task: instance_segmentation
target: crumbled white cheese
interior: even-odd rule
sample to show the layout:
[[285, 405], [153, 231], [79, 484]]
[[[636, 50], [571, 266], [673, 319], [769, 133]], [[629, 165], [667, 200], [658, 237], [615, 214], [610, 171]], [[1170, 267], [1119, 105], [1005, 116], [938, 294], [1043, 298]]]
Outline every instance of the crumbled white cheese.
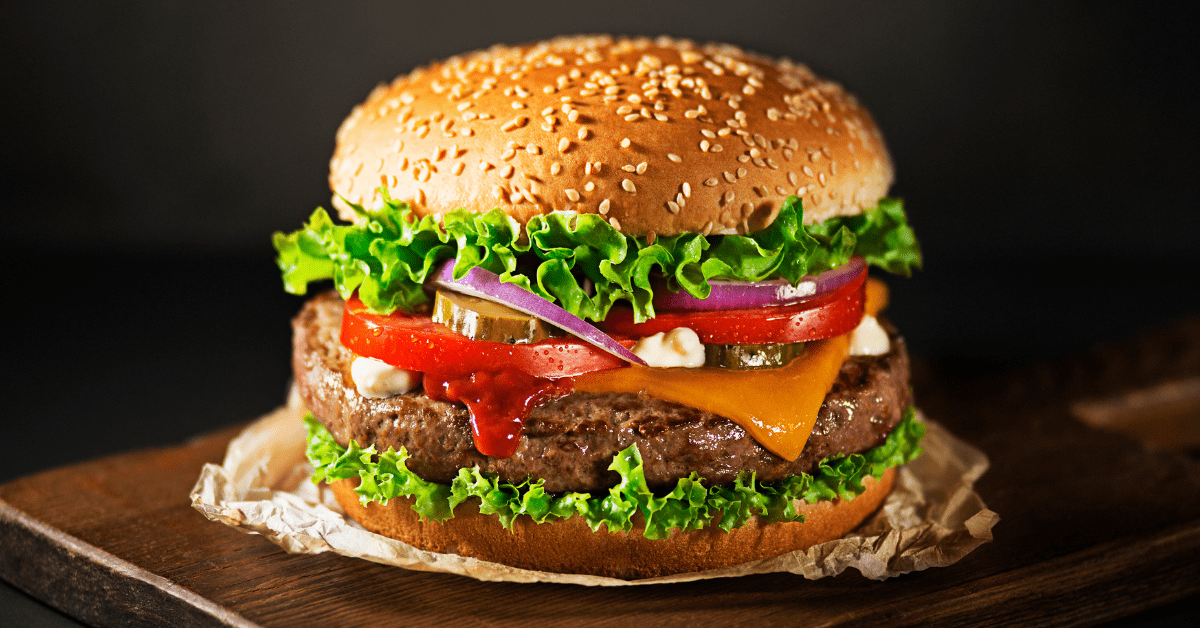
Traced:
[[887, 354], [890, 349], [890, 343], [887, 333], [873, 316], [865, 316], [859, 325], [851, 332], [850, 341], [850, 354], [857, 356], [871, 356]]
[[651, 367], [684, 367], [693, 368], [703, 366], [705, 362], [705, 352], [704, 345], [700, 343], [698, 335], [692, 329], [681, 327], [664, 333], [662, 332], [640, 339], [631, 350]]
[[356, 357], [351, 366], [351, 376], [360, 395], [369, 398], [385, 398], [405, 393], [419, 386], [422, 380], [422, 373], [397, 368], [375, 359], [363, 357]]

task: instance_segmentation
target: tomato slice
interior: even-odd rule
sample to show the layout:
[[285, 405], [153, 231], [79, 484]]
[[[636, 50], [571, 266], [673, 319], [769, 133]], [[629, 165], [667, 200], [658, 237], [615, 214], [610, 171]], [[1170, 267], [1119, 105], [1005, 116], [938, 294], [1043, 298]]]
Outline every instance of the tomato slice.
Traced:
[[[567, 377], [625, 366], [625, 361], [574, 337], [552, 339], [530, 344], [511, 344], [473, 340], [458, 334], [424, 316], [395, 313], [388, 315], [371, 314], [356, 295], [347, 300], [341, 327], [341, 343], [357, 355], [374, 358], [399, 368], [424, 372], [433, 372], [445, 377], [467, 375], [481, 371], [497, 372], [510, 367], [533, 376], [547, 379]], [[633, 341], [624, 341], [625, 346], [631, 346]]]
[[864, 311], [866, 268], [846, 285], [831, 292], [797, 304], [748, 309], [709, 311], [681, 311], [657, 312], [655, 317], [642, 323], [634, 323], [632, 309], [614, 305], [604, 321], [598, 324], [603, 331], [633, 337], [643, 337], [685, 326], [696, 332], [702, 343], [733, 344], [792, 343], [824, 339], [842, 335], [853, 330], [862, 319]]

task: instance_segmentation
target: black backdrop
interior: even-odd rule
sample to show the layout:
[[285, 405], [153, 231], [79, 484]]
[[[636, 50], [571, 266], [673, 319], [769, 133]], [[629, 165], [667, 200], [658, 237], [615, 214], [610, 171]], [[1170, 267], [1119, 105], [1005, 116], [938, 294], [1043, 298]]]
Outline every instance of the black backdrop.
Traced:
[[313, 207], [328, 202], [325, 172], [337, 124], [373, 86], [424, 62], [473, 48], [575, 32], [660, 33], [727, 42], [802, 61], [845, 84], [873, 109], [899, 170], [894, 193], [903, 197], [926, 254], [926, 269], [910, 281], [893, 281], [893, 315], [917, 357], [991, 370], [1059, 356], [1200, 312], [1192, 268], [1200, 259], [1195, 241], [1200, 225], [1191, 187], [1198, 171], [1195, 20], [1190, 12], [1138, 3], [888, 2], [423, 2], [187, 2], [99, 3], [62, 0], [5, 9], [0, 70], [4, 206], [0, 242], [10, 335], [2, 345], [9, 374], [0, 379], [4, 408], [0, 480], [121, 449], [164, 444], [255, 416], [282, 401], [287, 381], [288, 319], [300, 302], [282, 293], [271, 259], [270, 232], [294, 229]]

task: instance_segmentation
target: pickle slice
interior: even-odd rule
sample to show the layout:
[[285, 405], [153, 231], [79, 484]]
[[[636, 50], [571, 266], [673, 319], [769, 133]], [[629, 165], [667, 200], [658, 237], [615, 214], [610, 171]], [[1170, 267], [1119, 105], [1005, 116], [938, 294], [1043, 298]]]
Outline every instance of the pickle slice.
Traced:
[[455, 332], [474, 340], [518, 344], [534, 343], [545, 339], [565, 335], [560, 329], [539, 319], [495, 302], [447, 291], [438, 290], [434, 300], [432, 316], [433, 321], [443, 324]]
[[709, 344], [705, 345], [706, 366], [725, 368], [733, 370], [751, 370], [782, 367], [804, 353], [805, 343], [764, 344]]

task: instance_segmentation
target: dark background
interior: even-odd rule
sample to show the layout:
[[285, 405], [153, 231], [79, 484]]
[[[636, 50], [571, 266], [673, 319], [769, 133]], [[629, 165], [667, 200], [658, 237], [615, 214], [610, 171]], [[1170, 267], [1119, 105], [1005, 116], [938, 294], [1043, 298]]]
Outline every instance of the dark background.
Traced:
[[[0, 248], [9, 324], [0, 389], [4, 405], [0, 482], [57, 465], [131, 448], [170, 444], [263, 413], [282, 401], [288, 381], [288, 320], [301, 301], [282, 293], [268, 240], [272, 230], [294, 230], [314, 207], [328, 202], [326, 167], [340, 119], [378, 83], [433, 59], [499, 42], [517, 42], [574, 32], [666, 34], [728, 42], [801, 61], [842, 82], [872, 109], [889, 143], [899, 175], [893, 193], [903, 197], [926, 254], [925, 270], [910, 280], [893, 281], [892, 314], [917, 358], [981, 369], [1006, 369], [1083, 350], [1200, 312], [1193, 267], [1200, 261], [1200, 219], [1192, 188], [1199, 169], [1195, 26], [1193, 12], [1142, 3], [884, 2], [738, 2], [422, 2], [151, 2], [139, 3], [39, 2], [6, 9], [0, 46], [2, 221]], [[6, 585], [0, 587], [0, 624], [65, 621]], [[1132, 621], [1186, 621], [1179, 605]]]

